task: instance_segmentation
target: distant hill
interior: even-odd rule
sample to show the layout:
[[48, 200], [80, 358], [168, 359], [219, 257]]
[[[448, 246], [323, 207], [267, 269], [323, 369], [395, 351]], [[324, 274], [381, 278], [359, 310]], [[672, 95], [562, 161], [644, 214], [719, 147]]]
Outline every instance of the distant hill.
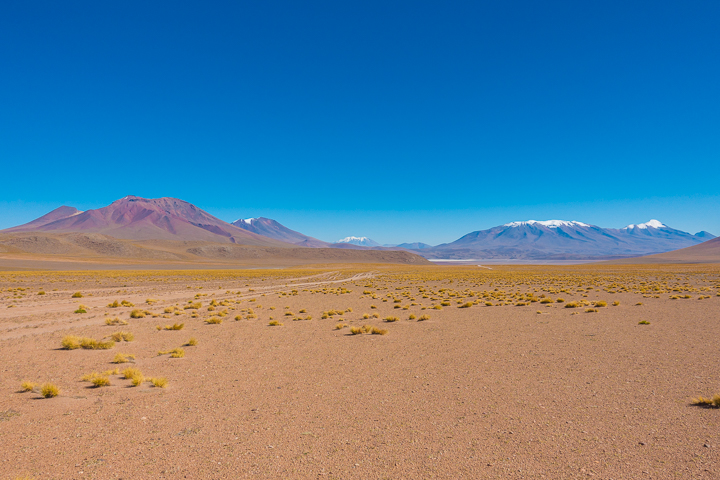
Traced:
[[479, 258], [536, 259], [605, 259], [645, 255], [665, 252], [698, 244], [708, 240], [707, 236], [698, 236], [669, 227], [656, 220], [652, 220], [646, 223], [629, 225], [621, 229], [604, 228], [575, 221], [552, 220], [546, 221], [538, 221], [531, 220], [510, 223], [489, 229], [472, 232], [451, 243], [439, 245], [428, 249], [416, 249], [418, 253], [426, 258], [467, 259]]
[[666, 263], [720, 263], [720, 238], [714, 238], [703, 243], [689, 247], [659, 254], [611, 261], [606, 263], [619, 264], [643, 264]]
[[290, 229], [272, 219], [260, 217], [258, 218], [239, 219], [232, 223], [236, 227], [270, 238], [300, 246], [319, 248], [326, 247], [330, 244]]
[[[404, 243], [397, 245], [392, 245], [399, 248], [401, 248], [415, 250], [422, 250], [426, 249], [433, 248], [433, 246], [425, 243], [419, 242], [415, 242], [413, 243]], [[388, 246], [392, 246], [390, 245], [385, 245]]]

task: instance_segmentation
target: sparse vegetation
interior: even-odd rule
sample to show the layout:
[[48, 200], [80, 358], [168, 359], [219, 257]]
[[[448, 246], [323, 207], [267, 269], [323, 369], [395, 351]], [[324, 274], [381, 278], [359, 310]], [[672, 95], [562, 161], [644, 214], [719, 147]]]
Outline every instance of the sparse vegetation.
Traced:
[[24, 392], [29, 392], [34, 390], [37, 385], [38, 384], [28, 381], [23, 381], [21, 384], [21, 391]]
[[118, 353], [114, 356], [112, 363], [118, 364], [127, 363], [135, 359], [135, 355], [130, 354], [126, 354]]
[[40, 388], [40, 394], [45, 398], [52, 398], [58, 396], [60, 393], [60, 388], [55, 385], [51, 383], [44, 383]]

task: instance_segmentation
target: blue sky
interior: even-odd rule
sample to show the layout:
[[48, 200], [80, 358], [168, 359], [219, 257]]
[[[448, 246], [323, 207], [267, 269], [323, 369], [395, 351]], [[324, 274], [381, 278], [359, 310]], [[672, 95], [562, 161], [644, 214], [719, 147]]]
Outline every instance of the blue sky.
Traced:
[[434, 244], [451, 241], [468, 232], [516, 220], [571, 219], [613, 228], [656, 218], [680, 230], [720, 232], [720, 35], [720, 3], [713, 1], [670, 1], [344, 2], [48, 2], [7, 1], [0, 17], [0, 154], [4, 179], [0, 193], [0, 229], [28, 221], [64, 203], [82, 209], [101, 207], [126, 195], [180, 197], [226, 220], [265, 215], [301, 232], [326, 240], [363, 234], [383, 243], [421, 241]]

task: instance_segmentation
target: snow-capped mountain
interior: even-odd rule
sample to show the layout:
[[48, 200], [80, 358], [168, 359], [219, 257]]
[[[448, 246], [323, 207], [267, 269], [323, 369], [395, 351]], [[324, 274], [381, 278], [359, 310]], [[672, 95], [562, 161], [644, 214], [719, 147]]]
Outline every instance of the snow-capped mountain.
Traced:
[[380, 245], [380, 244], [367, 237], [348, 236], [335, 242], [336, 243], [342, 243], [368, 247], [375, 247]]
[[274, 239], [300, 246], [320, 248], [329, 247], [328, 243], [290, 229], [272, 219], [261, 217], [257, 218], [238, 219], [231, 224], [242, 229], [248, 231]]
[[439, 245], [429, 249], [415, 250], [420, 254], [429, 258], [447, 258], [451, 259], [472, 258], [558, 259], [584, 259], [638, 256], [665, 252], [687, 247], [701, 243], [713, 237], [705, 231], [703, 237], [671, 228], [657, 220], [651, 220], [645, 223], [629, 225], [620, 229], [603, 228], [577, 221], [554, 220], [542, 221], [529, 220], [512, 222], [490, 229], [472, 232], [451, 243]]

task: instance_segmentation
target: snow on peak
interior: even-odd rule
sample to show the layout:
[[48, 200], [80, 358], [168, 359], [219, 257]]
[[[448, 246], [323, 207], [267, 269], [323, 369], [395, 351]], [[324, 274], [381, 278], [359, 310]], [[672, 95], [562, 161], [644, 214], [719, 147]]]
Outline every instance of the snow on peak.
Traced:
[[518, 227], [526, 225], [534, 225], [536, 224], [548, 227], [549, 228], [555, 228], [563, 226], [572, 226], [589, 227], [590, 225], [581, 222], [575, 221], [554, 220], [542, 221], [528, 220], [530, 221], [519, 221], [513, 222], [503, 225], [507, 227]]
[[371, 239], [367, 238], [369, 237], [363, 237], [349, 236], [344, 238], [337, 241], [336, 243], [345, 243], [362, 242], [366, 242]]
[[625, 227], [624, 226], [624, 230], [629, 230], [634, 228], [645, 229], [650, 228], [648, 227], [655, 228], [663, 228], [667, 226], [657, 220], [653, 219], [648, 222], [640, 224], [634, 225], [636, 224], [631, 224]]
[[249, 218], [245, 219], [241, 219], [243, 223], [250, 225], [252, 222], [252, 221], [256, 219], [257, 218]]

